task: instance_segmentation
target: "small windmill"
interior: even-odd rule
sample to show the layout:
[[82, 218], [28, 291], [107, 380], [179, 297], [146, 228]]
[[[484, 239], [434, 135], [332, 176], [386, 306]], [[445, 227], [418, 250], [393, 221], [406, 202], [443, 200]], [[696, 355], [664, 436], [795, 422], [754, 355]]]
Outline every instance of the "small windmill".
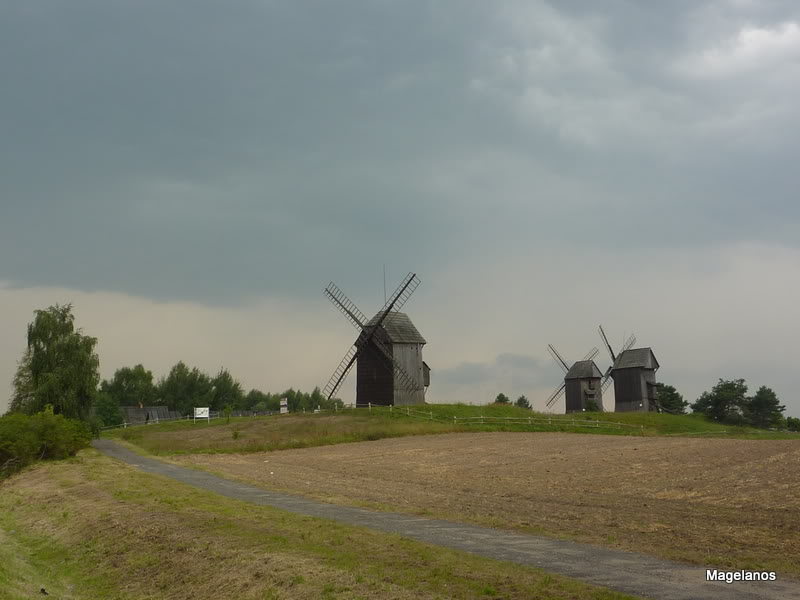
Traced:
[[399, 311], [421, 282], [415, 273], [409, 273], [372, 319], [368, 319], [332, 281], [325, 290], [325, 294], [359, 332], [357, 339], [341, 361], [322, 392], [329, 400], [338, 391], [354, 364], [357, 364], [356, 404], [402, 405], [424, 403], [425, 388], [429, 382], [429, 369], [422, 359], [422, 347], [426, 342], [408, 317]]
[[596, 348], [592, 348], [583, 359], [574, 363], [570, 366], [552, 344], [548, 344], [548, 351], [557, 363], [565, 372], [564, 381], [548, 398], [546, 405], [549, 409], [565, 392], [566, 396], [566, 412], [581, 412], [588, 408], [603, 411], [602, 396], [600, 381], [602, 375], [593, 360], [600, 351]]
[[605, 391], [613, 378], [615, 393], [615, 412], [656, 410], [657, 406], [657, 387], [655, 373], [660, 366], [650, 347], [632, 348], [637, 340], [633, 334], [625, 341], [619, 354], [615, 355], [602, 326], [599, 326], [599, 332], [612, 360], [612, 364], [605, 373], [602, 387]]

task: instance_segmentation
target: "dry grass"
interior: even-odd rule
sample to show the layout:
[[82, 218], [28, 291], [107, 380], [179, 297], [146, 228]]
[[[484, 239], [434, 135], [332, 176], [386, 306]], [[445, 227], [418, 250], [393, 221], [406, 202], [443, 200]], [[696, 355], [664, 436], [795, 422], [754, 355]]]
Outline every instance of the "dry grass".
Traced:
[[472, 433], [397, 439], [251, 455], [195, 455], [174, 458], [180, 464], [199, 467], [266, 487], [304, 494], [324, 500], [429, 515], [570, 538], [625, 549], [641, 551], [666, 558], [738, 568], [768, 568], [799, 576], [800, 568], [800, 441], [684, 439], [659, 437], [629, 437], [548, 433]]
[[6, 579], [3, 591], [13, 590], [16, 598], [38, 597], [39, 586], [58, 591], [58, 598], [161, 599], [313, 599], [346, 598], [411, 600], [435, 598], [465, 598], [620, 599], [625, 596], [524, 567], [489, 560], [404, 539], [400, 537], [337, 524], [231, 500], [160, 477], [148, 475], [87, 450], [75, 460], [38, 465], [0, 484], [0, 529], [8, 542], [0, 551], [0, 565], [12, 551], [23, 563], [16, 572], [0, 569]]

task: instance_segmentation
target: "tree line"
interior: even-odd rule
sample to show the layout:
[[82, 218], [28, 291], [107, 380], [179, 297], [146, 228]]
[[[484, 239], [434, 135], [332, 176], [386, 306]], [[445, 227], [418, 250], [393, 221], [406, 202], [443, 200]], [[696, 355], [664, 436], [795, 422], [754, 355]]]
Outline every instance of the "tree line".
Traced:
[[265, 393], [254, 388], [245, 393], [241, 384], [224, 368], [212, 376], [181, 361], [172, 367], [167, 375], [155, 381], [152, 372], [140, 364], [118, 369], [110, 379], [100, 381], [99, 358], [95, 350], [98, 339], [86, 335], [75, 327], [71, 304], [52, 306], [45, 310], [37, 310], [27, 330], [27, 342], [12, 382], [13, 392], [8, 412], [32, 415], [44, 412], [48, 406], [54, 414], [86, 422], [94, 422], [95, 429], [102, 425], [116, 425], [123, 421], [121, 406], [164, 406], [183, 415], [191, 413], [193, 407], [208, 407], [215, 411], [279, 411], [281, 398], [287, 398], [290, 411], [312, 410], [318, 407], [325, 409], [343, 405], [340, 399], [326, 399], [317, 387], [310, 394], [291, 388], [279, 394]]
[[317, 408], [327, 409], [344, 405], [340, 399], [328, 400], [317, 386], [310, 394], [291, 388], [279, 394], [266, 393], [254, 388], [245, 393], [240, 383], [223, 367], [214, 377], [179, 360], [166, 375], [155, 382], [152, 372], [140, 364], [118, 369], [110, 380], [102, 380], [97, 396], [95, 412], [107, 426], [122, 423], [121, 406], [164, 406], [183, 415], [191, 414], [194, 407], [208, 407], [213, 411], [236, 411], [277, 412], [280, 408], [280, 400], [285, 397], [290, 412], [311, 411]]

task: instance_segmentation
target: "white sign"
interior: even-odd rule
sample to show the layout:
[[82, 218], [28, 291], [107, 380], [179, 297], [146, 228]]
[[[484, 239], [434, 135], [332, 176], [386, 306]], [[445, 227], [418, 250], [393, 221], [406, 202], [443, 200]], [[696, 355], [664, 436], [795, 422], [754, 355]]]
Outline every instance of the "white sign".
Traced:
[[206, 419], [210, 421], [210, 412], [209, 407], [194, 407], [194, 416], [195, 422], [198, 418], [202, 419]]
[[288, 399], [286, 398], [281, 398], [280, 403], [280, 414], [286, 414], [289, 412], [288, 407]]

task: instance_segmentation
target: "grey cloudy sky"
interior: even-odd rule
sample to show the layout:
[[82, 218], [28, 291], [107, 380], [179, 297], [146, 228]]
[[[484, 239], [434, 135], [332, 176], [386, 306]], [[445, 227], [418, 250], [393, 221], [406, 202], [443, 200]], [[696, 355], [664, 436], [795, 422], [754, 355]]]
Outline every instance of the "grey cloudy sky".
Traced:
[[352, 331], [320, 293], [330, 278], [334, 280], [368, 313], [383, 301], [382, 265], [386, 264], [390, 287], [412, 269], [424, 281], [406, 308], [429, 342], [425, 355], [434, 370], [430, 401], [486, 402], [499, 392], [528, 395], [539, 407], [560, 376], [544, 348], [549, 341], [573, 359], [599, 343], [595, 327], [602, 321], [617, 345], [631, 330], [657, 353], [661, 376], [692, 399], [722, 376], [774, 387], [793, 414], [800, 414], [793, 378], [796, 340], [800, 338], [800, 219], [798, 153], [800, 73], [800, 4], [788, 1], [715, 0], [650, 3], [567, 1], [341, 1], [141, 2], [5, 0], [0, 5], [0, 377], [9, 382], [34, 309], [72, 300], [83, 329], [99, 338], [103, 376], [124, 365], [142, 362], [160, 376], [179, 358], [213, 371], [225, 365], [247, 385], [269, 390], [323, 384], [352, 340]]

